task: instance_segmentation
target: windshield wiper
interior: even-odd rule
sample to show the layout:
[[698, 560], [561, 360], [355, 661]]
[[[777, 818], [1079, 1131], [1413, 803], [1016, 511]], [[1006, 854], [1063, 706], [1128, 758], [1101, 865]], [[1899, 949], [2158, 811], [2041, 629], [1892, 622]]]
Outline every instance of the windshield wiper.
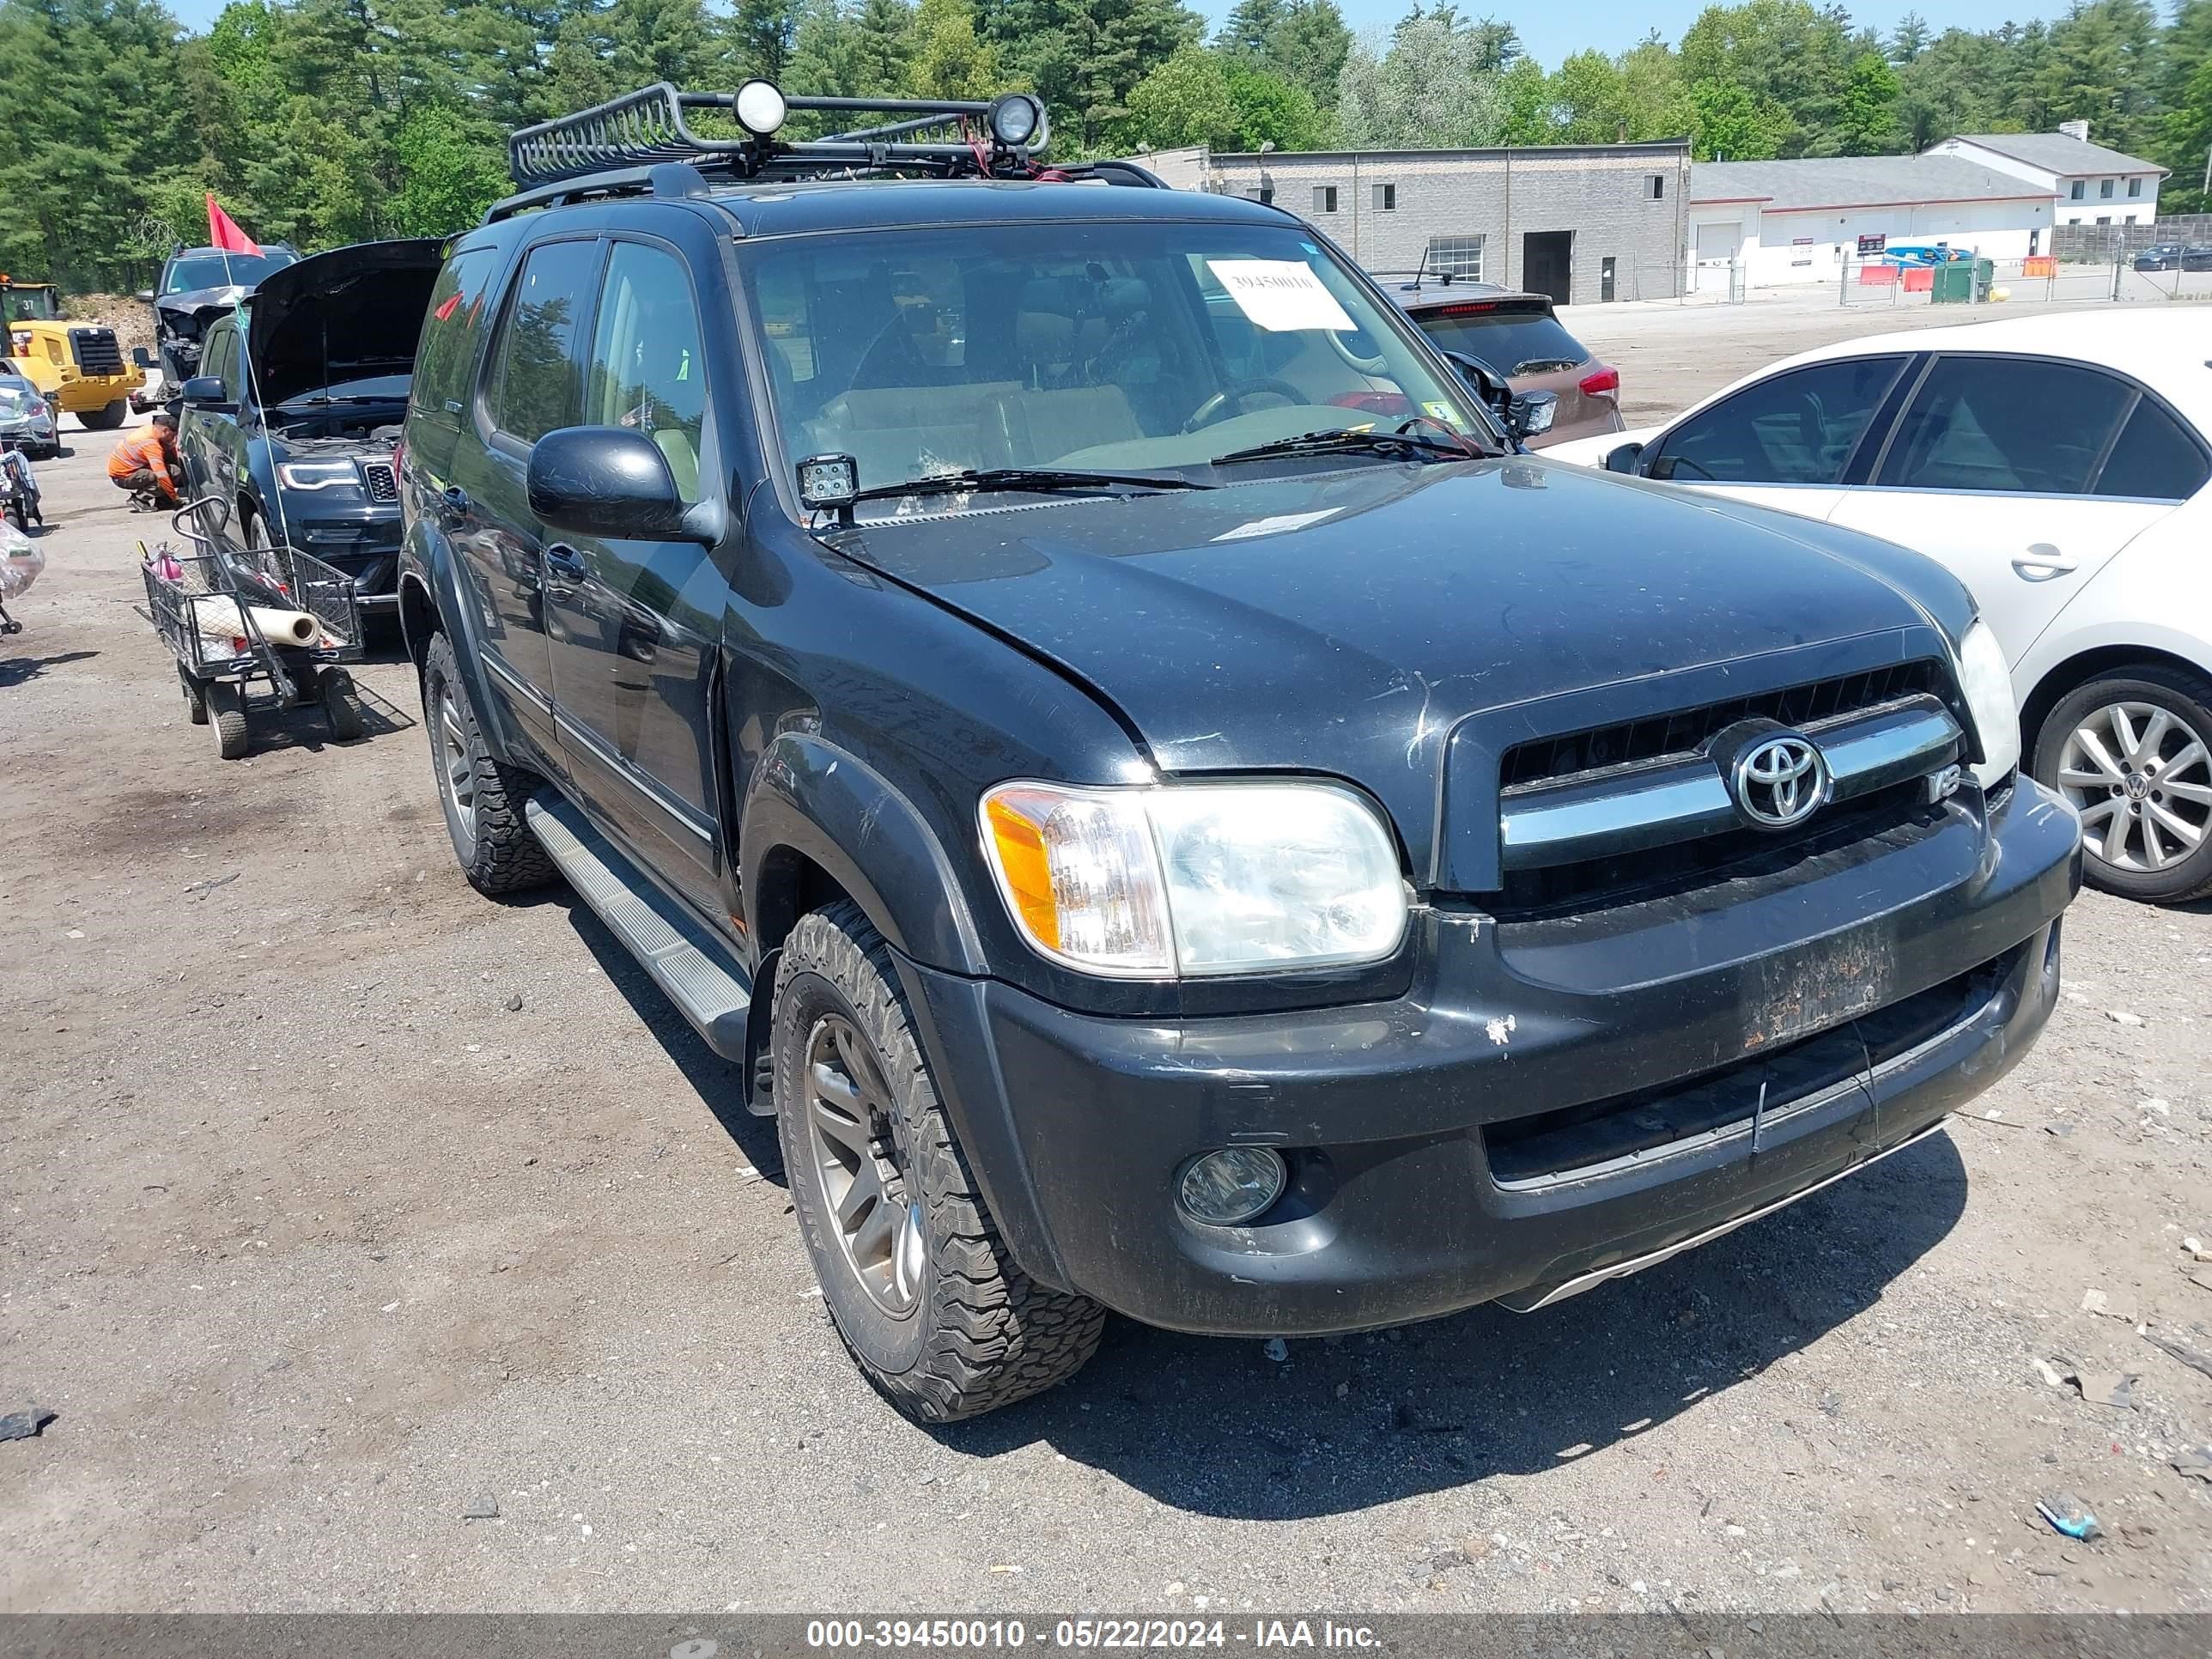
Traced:
[[938, 495], [997, 492], [1055, 493], [1060, 491], [1124, 489], [1178, 490], [1213, 489], [1218, 486], [1180, 477], [1068, 469], [1006, 467], [956, 471], [876, 486], [858, 491], [852, 499], [856, 501]]
[[1212, 465], [1218, 466], [1292, 455], [1339, 452], [1368, 452], [1408, 459], [1417, 455], [1451, 460], [1483, 459], [1484, 453], [1462, 441], [1449, 442], [1405, 429], [1378, 431], [1370, 428], [1320, 429], [1213, 457]]

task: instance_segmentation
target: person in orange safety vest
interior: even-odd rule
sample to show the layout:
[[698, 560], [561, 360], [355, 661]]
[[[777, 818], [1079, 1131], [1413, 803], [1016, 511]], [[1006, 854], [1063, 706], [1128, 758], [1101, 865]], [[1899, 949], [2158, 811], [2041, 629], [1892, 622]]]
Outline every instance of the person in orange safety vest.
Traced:
[[177, 464], [175, 418], [164, 410], [155, 415], [149, 426], [125, 434], [112, 451], [107, 464], [108, 477], [118, 487], [136, 494], [148, 491], [164, 506], [175, 507], [179, 499], [173, 472]]

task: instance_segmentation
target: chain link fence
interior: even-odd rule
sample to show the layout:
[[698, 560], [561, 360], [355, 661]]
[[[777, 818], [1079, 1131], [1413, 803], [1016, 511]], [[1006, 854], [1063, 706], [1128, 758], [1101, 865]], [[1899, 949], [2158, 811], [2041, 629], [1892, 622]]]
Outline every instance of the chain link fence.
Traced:
[[1838, 304], [1853, 308], [1942, 306], [1962, 313], [1986, 314], [1991, 307], [2010, 303], [2100, 303], [2212, 300], [2212, 253], [2203, 259], [2203, 270], [2187, 270], [2178, 258], [2165, 269], [2137, 268], [2136, 255], [2122, 251], [2095, 260], [2069, 260], [2055, 253], [1999, 260], [1960, 260], [1944, 266], [1917, 266], [1874, 259], [1845, 261], [1838, 275]]

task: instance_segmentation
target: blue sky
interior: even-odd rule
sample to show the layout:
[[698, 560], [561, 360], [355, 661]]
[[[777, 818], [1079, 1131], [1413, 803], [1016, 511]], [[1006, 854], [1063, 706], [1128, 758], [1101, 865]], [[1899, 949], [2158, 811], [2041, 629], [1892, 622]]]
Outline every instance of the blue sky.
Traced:
[[[1543, 5], [1520, 5], [1461, 0], [1462, 15], [1489, 15], [1513, 22], [1528, 50], [1549, 69], [1573, 52], [1592, 46], [1615, 52], [1637, 42], [1654, 26], [1673, 41], [1705, 8], [1707, 0], [1644, 0], [1632, 5], [1618, 0], [1547, 0]], [[1887, 33], [1900, 16], [1917, 9], [1936, 30], [1953, 25], [1980, 30], [2007, 21], [2055, 17], [2067, 9], [2063, 0], [1880, 0], [1851, 7], [1855, 18]], [[1410, 0], [1338, 0], [1355, 32], [1387, 29], [1410, 9]], [[171, 0], [173, 11], [190, 27], [203, 27], [219, 12], [225, 0]], [[1237, 0], [1192, 0], [1216, 24], [1232, 9]]]

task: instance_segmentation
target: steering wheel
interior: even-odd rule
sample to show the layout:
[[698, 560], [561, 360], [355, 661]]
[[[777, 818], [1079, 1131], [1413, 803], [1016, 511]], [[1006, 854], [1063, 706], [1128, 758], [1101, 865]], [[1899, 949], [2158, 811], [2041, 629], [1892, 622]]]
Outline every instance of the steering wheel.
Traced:
[[1235, 404], [1240, 405], [1246, 397], [1263, 392], [1280, 397], [1288, 406], [1304, 405], [1310, 401], [1308, 395], [1281, 380], [1269, 377], [1257, 377], [1233, 382], [1206, 398], [1180, 428], [1181, 433], [1190, 434], [1214, 422], [1224, 408]]

